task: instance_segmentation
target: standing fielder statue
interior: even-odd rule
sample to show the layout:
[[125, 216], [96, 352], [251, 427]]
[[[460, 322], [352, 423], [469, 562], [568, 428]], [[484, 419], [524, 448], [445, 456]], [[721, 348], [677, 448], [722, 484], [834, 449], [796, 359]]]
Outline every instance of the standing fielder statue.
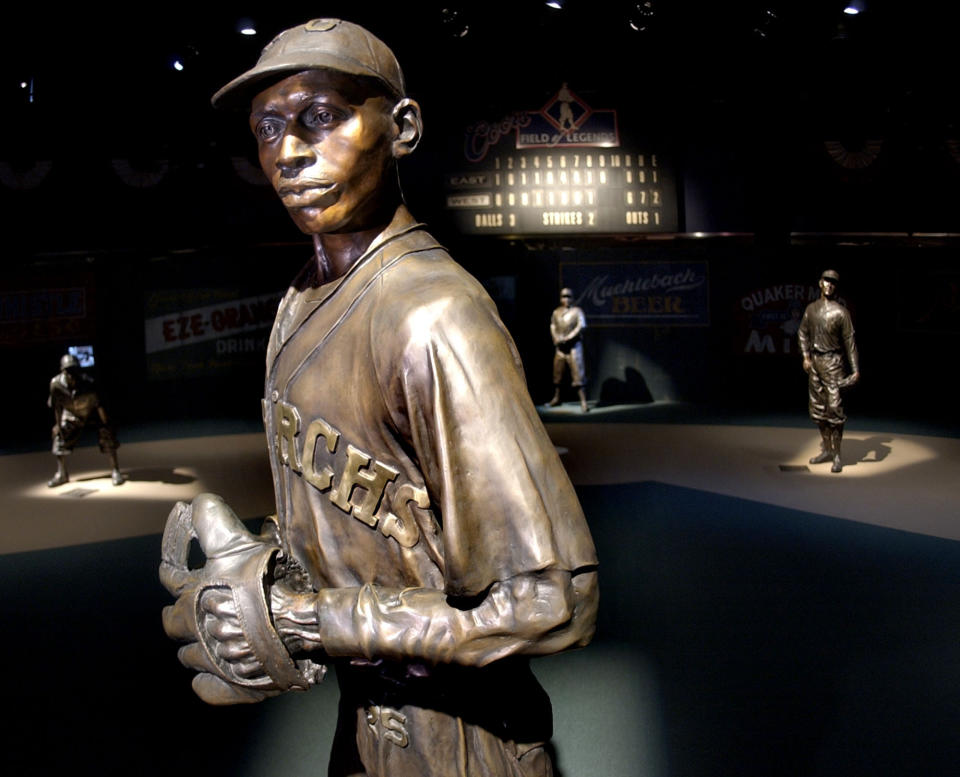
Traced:
[[[319, 682], [328, 664], [334, 665], [341, 690], [340, 716], [328, 773], [334, 777], [513, 777], [553, 773], [545, 745], [551, 730], [550, 702], [529, 669], [528, 658], [587, 644], [593, 634], [597, 607], [597, 557], [579, 502], [526, 391], [519, 356], [488, 295], [411, 216], [402, 202], [395, 162], [415, 149], [423, 128], [418, 104], [406, 96], [401, 68], [388, 47], [360, 26], [334, 19], [317, 19], [282, 33], [265, 48], [256, 66], [217, 92], [212, 102], [248, 108], [262, 167], [299, 229], [313, 237], [314, 253], [282, 300], [269, 342], [263, 408], [278, 511], [251, 535], [221, 498], [207, 493], [173, 509], [164, 535], [160, 578], [178, 601], [163, 611], [164, 628], [184, 643], [178, 658], [196, 673], [192, 688], [211, 705], [250, 702]], [[186, 566], [191, 537], [197, 538], [207, 560], [200, 570]]]
[[581, 308], [572, 305], [573, 293], [569, 287], [561, 290], [561, 304], [552, 312], [550, 330], [555, 349], [553, 367], [553, 380], [555, 391], [548, 405], [552, 407], [560, 404], [561, 383], [565, 372], [569, 369], [572, 387], [577, 390], [583, 413], [589, 411], [584, 387], [586, 376], [581, 333], [586, 327], [586, 318]]
[[[841, 404], [841, 389], [855, 384], [859, 379], [858, 356], [850, 314], [842, 304], [835, 300], [839, 279], [838, 272], [828, 269], [823, 272], [819, 282], [821, 297], [807, 306], [798, 330], [799, 345], [803, 360], [803, 368], [808, 375], [810, 417], [818, 424], [821, 436], [821, 452], [809, 460], [812, 465], [832, 460], [831, 472], [838, 473], [842, 471], [841, 442], [846, 417]], [[844, 359], [849, 366], [850, 374], [846, 373]]]

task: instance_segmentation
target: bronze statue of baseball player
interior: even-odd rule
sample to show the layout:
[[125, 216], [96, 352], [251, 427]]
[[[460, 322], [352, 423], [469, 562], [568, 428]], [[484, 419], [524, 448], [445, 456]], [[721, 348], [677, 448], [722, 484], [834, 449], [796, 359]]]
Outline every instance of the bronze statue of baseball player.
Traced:
[[[420, 107], [407, 96], [402, 72], [391, 50], [364, 28], [337, 19], [316, 19], [282, 33], [264, 49], [258, 64], [216, 93], [214, 103], [248, 109], [262, 167], [297, 226], [312, 237], [315, 251], [282, 300], [269, 342], [263, 410], [278, 510], [254, 536], [219, 497], [208, 494], [173, 509], [164, 535], [161, 579], [178, 601], [163, 611], [166, 633], [187, 643], [178, 656], [196, 673], [193, 689], [212, 705], [250, 702], [317, 683], [333, 664], [341, 687], [340, 716], [328, 773], [336, 777], [499, 777], [553, 773], [545, 744], [551, 733], [550, 702], [528, 667], [528, 658], [586, 644], [593, 634], [597, 605], [597, 558], [577, 497], [527, 393], [518, 353], [487, 294], [407, 211], [399, 189], [396, 161], [414, 150], [423, 131]], [[191, 537], [197, 537], [207, 559], [202, 569], [189, 569], [186, 560]]]
[[841, 443], [846, 416], [842, 407], [841, 390], [859, 381], [859, 362], [852, 321], [848, 309], [835, 299], [840, 276], [836, 271], [827, 269], [823, 273], [819, 282], [821, 293], [820, 298], [807, 306], [798, 329], [799, 345], [803, 360], [803, 369], [808, 373], [809, 415], [818, 425], [821, 436], [821, 452], [809, 460], [812, 465], [833, 460], [831, 471], [837, 473], [842, 472]]
[[81, 370], [79, 362], [73, 354], [65, 354], [60, 361], [60, 372], [51, 379], [47, 404], [53, 410], [55, 421], [52, 431], [53, 444], [52, 451], [57, 460], [57, 471], [47, 484], [50, 488], [69, 482], [67, 460], [87, 424], [97, 427], [100, 451], [108, 456], [111, 464], [111, 481], [116, 487], [126, 481], [119, 469], [117, 454], [119, 443], [97, 394], [93, 379]]
[[552, 313], [550, 327], [551, 336], [555, 347], [553, 369], [554, 395], [548, 403], [549, 407], [560, 405], [561, 385], [565, 371], [569, 371], [572, 387], [577, 390], [582, 412], [589, 412], [585, 391], [586, 372], [583, 354], [582, 333], [586, 326], [586, 318], [581, 308], [573, 305], [573, 292], [569, 287], [561, 290], [561, 304]]

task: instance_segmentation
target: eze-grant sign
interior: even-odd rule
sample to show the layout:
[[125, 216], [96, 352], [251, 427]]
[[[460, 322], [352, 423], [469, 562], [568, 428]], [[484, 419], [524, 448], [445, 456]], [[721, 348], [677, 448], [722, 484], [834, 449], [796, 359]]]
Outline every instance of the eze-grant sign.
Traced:
[[278, 306], [277, 294], [270, 294], [226, 301], [187, 310], [173, 311], [165, 315], [148, 318], [145, 322], [145, 346], [148, 354], [212, 340], [218, 340], [269, 327], [272, 323]]
[[529, 235], [600, 233], [673, 232], [678, 228], [675, 185], [672, 175], [656, 150], [623, 143], [615, 109], [594, 109], [565, 83], [540, 109], [512, 113], [498, 122], [478, 122], [465, 130], [462, 168], [446, 175], [446, 207], [460, 230], [466, 234]]
[[147, 299], [147, 313], [144, 324], [144, 337], [149, 379], [161, 379], [208, 375], [243, 366], [261, 363], [265, 355], [267, 339], [280, 299], [280, 293], [241, 297], [236, 289], [191, 289], [153, 292]]
[[560, 264], [560, 282], [563, 287], [570, 287], [574, 293], [574, 304], [583, 309], [590, 326], [617, 325], [674, 326], [709, 326], [709, 301], [706, 262], [694, 261], [604, 263], [594, 262]]

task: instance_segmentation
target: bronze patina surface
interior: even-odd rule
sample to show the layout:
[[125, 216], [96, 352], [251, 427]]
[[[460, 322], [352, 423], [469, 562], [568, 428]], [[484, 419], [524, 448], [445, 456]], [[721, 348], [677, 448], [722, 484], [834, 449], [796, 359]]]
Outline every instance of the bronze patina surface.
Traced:
[[821, 434], [821, 452], [809, 460], [811, 464], [832, 461], [831, 472], [842, 472], [841, 443], [846, 416], [842, 408], [841, 390], [859, 381], [859, 361], [851, 316], [845, 306], [835, 299], [840, 276], [836, 271], [827, 269], [823, 272], [819, 282], [821, 293], [820, 298], [807, 306], [799, 327], [798, 336], [804, 369], [808, 375], [809, 415], [818, 426]]
[[[297, 226], [313, 238], [315, 251], [282, 300], [269, 342], [263, 411], [278, 508], [259, 535], [250, 535], [222, 500], [210, 494], [174, 508], [165, 531], [160, 578], [178, 601], [163, 611], [167, 634], [186, 643], [179, 654], [200, 697], [212, 704], [251, 702], [319, 682], [325, 665], [334, 664], [343, 695], [329, 774], [393, 777], [551, 775], [546, 743], [551, 733], [550, 702], [529, 669], [528, 658], [587, 644], [594, 632], [598, 589], [594, 546], [576, 495], [528, 395], [517, 351], [487, 294], [407, 211], [399, 189], [396, 161], [415, 149], [423, 130], [420, 107], [405, 95], [403, 78], [392, 52], [369, 32], [343, 20], [318, 19], [287, 31], [267, 46], [257, 66], [217, 93], [215, 103], [247, 103], [262, 167]], [[202, 569], [187, 569], [186, 547], [195, 535], [208, 559]]]

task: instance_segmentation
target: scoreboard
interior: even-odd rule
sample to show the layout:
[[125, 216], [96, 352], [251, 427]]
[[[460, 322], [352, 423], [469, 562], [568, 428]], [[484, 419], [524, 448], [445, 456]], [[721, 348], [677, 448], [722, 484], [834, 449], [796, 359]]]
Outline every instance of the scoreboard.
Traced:
[[445, 206], [457, 228], [464, 234], [509, 235], [611, 234], [678, 231], [675, 179], [657, 150], [621, 144], [615, 111], [595, 111], [564, 87], [542, 110], [518, 113], [491, 129], [486, 125], [469, 129], [460, 169], [446, 174]]

